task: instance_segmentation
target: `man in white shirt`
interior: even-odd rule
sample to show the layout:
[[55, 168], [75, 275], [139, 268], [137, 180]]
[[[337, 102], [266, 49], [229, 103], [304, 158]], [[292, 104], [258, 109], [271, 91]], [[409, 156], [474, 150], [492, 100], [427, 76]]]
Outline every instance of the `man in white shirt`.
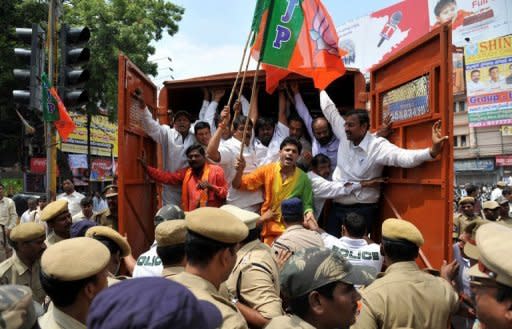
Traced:
[[367, 232], [365, 218], [355, 213], [349, 213], [346, 217], [344, 223], [341, 227], [342, 237], [339, 239], [325, 232], [320, 233], [326, 247], [329, 248], [343, 256], [347, 260], [355, 265], [369, 266], [375, 270], [374, 275], [381, 271], [384, 258], [383, 257], [380, 252], [380, 245], [372, 242], [370, 244], [365, 238]]
[[[403, 149], [391, 143], [386, 139], [369, 133], [370, 124], [368, 110], [352, 110], [347, 113], [345, 119], [340, 115], [335, 105], [325, 91], [320, 91], [320, 104], [324, 115], [330, 123], [336, 136], [340, 141], [337, 158], [337, 165], [333, 175], [333, 181], [344, 182], [357, 182], [381, 177], [384, 166], [392, 166], [406, 168], [415, 167], [426, 161], [434, 160], [441, 152], [444, 143], [449, 137], [441, 135], [441, 121], [435, 122], [432, 128], [432, 147], [416, 150], [409, 150]], [[327, 232], [339, 237], [339, 229], [347, 213], [355, 212], [365, 217], [367, 223], [368, 231], [371, 232], [373, 228], [372, 222], [378, 217], [378, 201], [380, 194], [380, 187], [364, 187], [334, 201], [334, 211], [331, 211], [327, 226]]]
[[[229, 122], [229, 109], [224, 109], [222, 113], [222, 118], [217, 131], [212, 138], [207, 149], [207, 155], [210, 160], [220, 165], [224, 171], [225, 177], [229, 185], [227, 203], [231, 204], [243, 209], [259, 213], [260, 207], [263, 200], [262, 191], [244, 191], [232, 188], [232, 181], [236, 174], [235, 163], [240, 154], [246, 119], [245, 115], [238, 115], [234, 120], [232, 124], [234, 129], [232, 137], [220, 144], [223, 131], [228, 129], [226, 122]], [[246, 162], [246, 166], [243, 174], [251, 172], [263, 164], [264, 157], [258, 153], [252, 143], [250, 142], [252, 134], [252, 123], [250, 119], [246, 130], [245, 143], [243, 154]]]
[[81, 211], [77, 214], [73, 216], [72, 217], [72, 223], [75, 223], [84, 220], [88, 220], [99, 223], [100, 221], [96, 219], [97, 215], [93, 210], [93, 201], [91, 197], [85, 197], [80, 201]]
[[36, 222], [35, 221], [37, 213], [37, 199], [33, 198], [28, 198], [27, 203], [28, 209], [21, 215], [20, 219], [20, 223]]
[[495, 188], [491, 191], [491, 195], [490, 200], [493, 201], [494, 201], [499, 198], [502, 194], [503, 189], [506, 187], [506, 183], [503, 181], [498, 181], [496, 184], [496, 188]]
[[62, 186], [64, 193], [59, 194], [56, 198], [57, 200], [64, 199], [68, 201], [68, 208], [71, 215], [72, 216], [76, 215], [81, 211], [80, 202], [85, 196], [74, 189], [74, 185], [70, 179], [65, 179], [62, 184]]
[[345, 182], [331, 181], [329, 178], [331, 174], [330, 169], [331, 165], [330, 160], [325, 154], [317, 154], [311, 162], [311, 170], [307, 174], [312, 183], [315, 218], [319, 218], [322, 212], [323, 207], [327, 199], [332, 199], [348, 195], [362, 187], [376, 186], [386, 180], [382, 178], [378, 178], [366, 181], [358, 182]]
[[[132, 275], [132, 278], [154, 276], [161, 276], [163, 268], [162, 262], [157, 253], [157, 242], [155, 240], [149, 250], [141, 254], [137, 259]], [[155, 228], [159, 224], [167, 220], [184, 219], [185, 215], [181, 208], [175, 205], [166, 205], [159, 209], [155, 216], [154, 220]]]

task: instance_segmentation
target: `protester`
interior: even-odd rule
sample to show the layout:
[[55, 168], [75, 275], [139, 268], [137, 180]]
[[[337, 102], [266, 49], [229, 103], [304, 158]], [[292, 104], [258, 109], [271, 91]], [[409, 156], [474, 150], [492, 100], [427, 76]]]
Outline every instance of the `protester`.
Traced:
[[27, 203], [28, 209], [21, 215], [20, 219], [20, 223], [36, 222], [37, 208], [37, 199], [35, 198], [28, 198]]
[[197, 144], [187, 147], [185, 153], [187, 157], [189, 166], [181, 169], [175, 172], [167, 172], [147, 165], [143, 159], [139, 159], [142, 165], [150, 177], [156, 181], [164, 184], [181, 185], [182, 194], [181, 197], [181, 206], [184, 211], [191, 211], [199, 207], [203, 207], [207, 206], [214, 207], [219, 207], [224, 204], [228, 190], [228, 185], [225, 179], [224, 172], [220, 166], [208, 163], [203, 147]]
[[[301, 144], [294, 138], [288, 137], [283, 140], [280, 146], [279, 154], [280, 158], [279, 162], [272, 163], [261, 167], [248, 174], [244, 175], [245, 161], [243, 157], [238, 159], [236, 166], [236, 173], [232, 183], [234, 188], [251, 191], [264, 189], [265, 200], [261, 208], [261, 213], [264, 218], [269, 217], [263, 224], [261, 235], [264, 242], [271, 245], [274, 240], [281, 235], [285, 228], [281, 218], [281, 211], [280, 206], [282, 201], [294, 197], [299, 197], [302, 201], [304, 205], [304, 214], [307, 225], [316, 225], [316, 221], [313, 213], [312, 191], [311, 184], [306, 174], [296, 166], [296, 162], [301, 150]], [[272, 216], [265, 215], [269, 210]]]
[[4, 261], [6, 259], [10, 256], [12, 252], [10, 248], [7, 243], [7, 238], [11, 229], [15, 226], [18, 218], [14, 201], [8, 197], [4, 196], [4, 185], [0, 182], [0, 261]]

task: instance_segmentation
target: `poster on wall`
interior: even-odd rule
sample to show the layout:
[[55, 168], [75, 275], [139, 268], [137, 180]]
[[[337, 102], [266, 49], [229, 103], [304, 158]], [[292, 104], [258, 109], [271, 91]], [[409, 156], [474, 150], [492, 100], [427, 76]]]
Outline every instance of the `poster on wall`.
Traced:
[[466, 74], [467, 94], [468, 118], [470, 127], [484, 127], [506, 125], [512, 124], [512, 35], [493, 39], [471, 44], [465, 47]]
[[509, 13], [512, 8], [508, 8], [512, 3], [508, 0], [428, 0], [429, 14], [429, 20], [431, 29], [436, 27], [443, 23], [452, 22], [452, 43], [457, 46], [464, 46], [469, 42], [473, 43], [512, 33], [512, 26]]
[[403, 1], [342, 25], [337, 28], [339, 40], [338, 46], [348, 53], [343, 59], [346, 66], [360, 69], [364, 74], [368, 73], [372, 66], [381, 62], [389, 58], [400, 49], [414, 41], [429, 31], [428, 6], [426, 0], [405, 0]]

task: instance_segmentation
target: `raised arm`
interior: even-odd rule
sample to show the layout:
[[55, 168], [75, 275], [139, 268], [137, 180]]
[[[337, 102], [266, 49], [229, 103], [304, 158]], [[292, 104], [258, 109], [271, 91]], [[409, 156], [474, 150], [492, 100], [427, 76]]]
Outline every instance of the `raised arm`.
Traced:
[[295, 107], [298, 114], [302, 119], [310, 137], [314, 139], [314, 137], [311, 125], [312, 125], [312, 118], [310, 114], [308, 109], [305, 104], [300, 93], [299, 88], [297, 82], [293, 82], [290, 84], [290, 88], [294, 96], [295, 103]]
[[344, 129], [345, 120], [343, 118], [339, 113], [334, 103], [330, 98], [326, 91], [322, 90], [320, 93], [320, 104], [322, 112], [325, 117], [329, 122], [331, 126], [334, 133], [339, 140], [346, 140], [346, 137]]
[[205, 114], [208, 107], [210, 103], [209, 101], [210, 99], [210, 93], [208, 89], [203, 87], [204, 88], [201, 88], [203, 95], [203, 100], [201, 108], [198, 115], [199, 121], [205, 121]]
[[287, 101], [285, 92], [286, 91], [281, 89], [280, 91], [279, 89], [279, 95], [278, 114], [278, 122], [282, 124], [287, 127], [288, 127], [288, 122], [286, 114], [286, 103]]
[[223, 130], [228, 129], [230, 112], [229, 106], [225, 106], [221, 113], [221, 121], [220, 119], [219, 129], [216, 130], [207, 147], [206, 152], [209, 159], [215, 162], [220, 162], [221, 158], [219, 151], [219, 147], [222, 136]]
[[209, 104], [205, 111], [203, 121], [207, 122], [210, 125], [212, 133], [216, 131], [215, 120], [215, 115], [220, 101], [224, 95], [226, 90], [222, 89], [215, 89], [212, 93], [212, 100]]
[[147, 107], [142, 110], [144, 111], [143, 116], [143, 127], [146, 133], [157, 143], [162, 144], [169, 138], [168, 134], [170, 129], [167, 129], [165, 125], [161, 125], [153, 118], [151, 113]]

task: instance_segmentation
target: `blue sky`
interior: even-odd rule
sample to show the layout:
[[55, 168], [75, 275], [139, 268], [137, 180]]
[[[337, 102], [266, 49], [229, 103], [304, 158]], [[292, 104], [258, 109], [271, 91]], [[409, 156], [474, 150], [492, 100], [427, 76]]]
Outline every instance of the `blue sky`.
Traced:
[[[163, 80], [171, 80], [171, 75], [176, 79], [181, 79], [224, 72], [237, 71], [240, 64], [243, 48], [250, 26], [256, 0], [173, 0], [173, 2], [185, 8], [185, 13], [182, 20], [179, 24], [179, 32], [172, 37], [167, 36], [155, 44], [157, 52], [149, 59], [159, 64], [159, 75], [152, 80], [159, 86]], [[323, 0], [336, 26], [401, 1], [399, 0]], [[167, 61], [169, 56], [173, 62]], [[173, 72], [169, 71], [169, 67], [173, 68]]]

